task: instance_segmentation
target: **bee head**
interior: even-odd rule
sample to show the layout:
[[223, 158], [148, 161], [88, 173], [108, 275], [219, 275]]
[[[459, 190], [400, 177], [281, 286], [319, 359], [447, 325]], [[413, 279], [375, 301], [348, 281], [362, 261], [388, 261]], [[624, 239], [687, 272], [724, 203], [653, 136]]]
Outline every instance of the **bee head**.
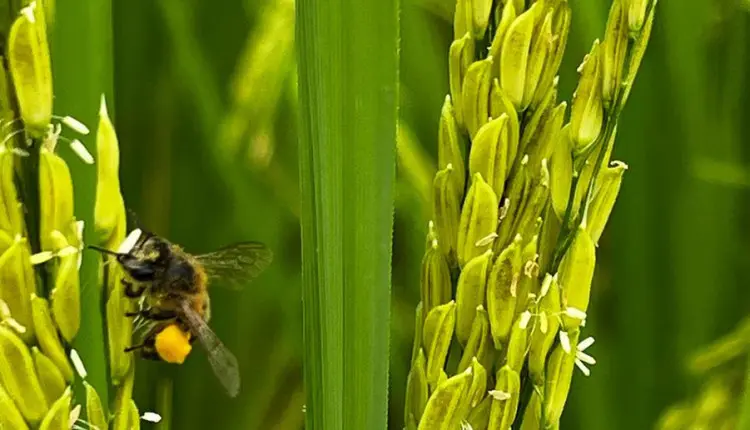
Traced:
[[144, 282], [152, 281], [162, 274], [168, 267], [170, 252], [170, 246], [167, 241], [154, 235], [144, 235], [126, 252], [117, 252], [94, 246], [89, 246], [90, 248], [106, 254], [113, 255], [121, 266], [135, 281]]
[[122, 267], [137, 281], [143, 282], [152, 280], [167, 269], [169, 262], [170, 252], [170, 244], [165, 240], [157, 236], [149, 235], [139, 242], [126, 254], [118, 254], [117, 258]]

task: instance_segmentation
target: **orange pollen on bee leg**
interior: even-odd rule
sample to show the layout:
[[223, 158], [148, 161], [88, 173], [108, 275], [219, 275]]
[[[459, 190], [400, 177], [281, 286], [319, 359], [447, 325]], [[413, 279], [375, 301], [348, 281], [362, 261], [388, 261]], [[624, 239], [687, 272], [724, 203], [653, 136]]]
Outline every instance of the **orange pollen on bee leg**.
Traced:
[[155, 343], [155, 347], [158, 354], [164, 361], [177, 364], [182, 364], [191, 350], [192, 346], [189, 341], [189, 335], [174, 324], [170, 324], [156, 335]]

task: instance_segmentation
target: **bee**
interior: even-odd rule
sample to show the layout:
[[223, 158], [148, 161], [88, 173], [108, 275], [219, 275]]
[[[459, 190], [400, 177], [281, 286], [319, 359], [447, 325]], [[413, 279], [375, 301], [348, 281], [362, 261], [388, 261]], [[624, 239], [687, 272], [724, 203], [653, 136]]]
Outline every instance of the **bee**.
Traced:
[[125, 296], [138, 301], [138, 310], [125, 314], [147, 323], [148, 328], [139, 343], [127, 348], [125, 352], [138, 352], [142, 358], [173, 363], [182, 363], [191, 350], [193, 342], [197, 339], [205, 351], [213, 371], [230, 396], [234, 397], [239, 393], [240, 378], [237, 360], [208, 325], [211, 315], [209, 287], [215, 283], [221, 283], [236, 289], [255, 278], [269, 266], [273, 257], [272, 252], [261, 242], [244, 242], [231, 245], [210, 253], [195, 255], [185, 252], [181, 247], [153, 233], [136, 228], [117, 252], [92, 246], [90, 247], [103, 253], [113, 255], [127, 276], [122, 279]]

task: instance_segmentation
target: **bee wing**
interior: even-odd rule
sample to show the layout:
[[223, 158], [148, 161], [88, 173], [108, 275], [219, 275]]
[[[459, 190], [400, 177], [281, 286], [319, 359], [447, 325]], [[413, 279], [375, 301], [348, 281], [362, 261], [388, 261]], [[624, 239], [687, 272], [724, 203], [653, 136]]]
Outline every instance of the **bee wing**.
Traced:
[[196, 260], [202, 265], [211, 283], [217, 283], [233, 289], [239, 289], [263, 272], [270, 264], [273, 258], [273, 254], [264, 244], [257, 242], [240, 242], [210, 253], [195, 256]]
[[185, 322], [189, 327], [192, 333], [196, 336], [206, 352], [208, 359], [215, 374], [226, 390], [231, 397], [237, 397], [240, 387], [240, 376], [238, 363], [236, 358], [224, 345], [213, 331], [198, 313], [193, 310], [188, 302], [182, 302], [181, 308], [185, 317]]

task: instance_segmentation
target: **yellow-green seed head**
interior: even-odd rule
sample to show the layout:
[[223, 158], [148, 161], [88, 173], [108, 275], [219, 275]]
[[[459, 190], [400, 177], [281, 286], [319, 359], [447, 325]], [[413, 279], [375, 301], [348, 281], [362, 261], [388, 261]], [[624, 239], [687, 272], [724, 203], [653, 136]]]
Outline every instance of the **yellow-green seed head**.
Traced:
[[72, 382], [74, 373], [66, 354], [57, 332], [57, 328], [53, 322], [47, 300], [32, 294], [31, 302], [32, 304], [32, 314], [38, 342], [42, 351], [48, 357], [52, 360], [61, 372], [63, 376], [68, 383]]
[[602, 96], [605, 107], [609, 108], [611, 104], [616, 98], [620, 91], [625, 57], [628, 45], [627, 15], [627, 11], [623, 6], [623, 0], [616, 0], [612, 3], [602, 46]]
[[439, 378], [446, 360], [452, 337], [453, 337], [456, 319], [456, 304], [454, 300], [449, 303], [435, 307], [428, 314], [425, 320], [423, 331], [423, 337], [424, 347], [427, 354], [427, 365], [426, 369], [427, 379], [430, 385], [434, 388], [439, 382]]
[[55, 364], [36, 347], [32, 347], [32, 355], [41, 386], [48, 404], [53, 404], [64, 392], [67, 384], [62, 374]]
[[497, 371], [495, 389], [489, 393], [492, 399], [488, 429], [504, 429], [509, 428], [515, 419], [520, 398], [520, 377], [518, 372], [514, 370], [509, 366], [505, 365]]
[[0, 314], [0, 318], [8, 324], [27, 342], [32, 342], [34, 334], [34, 325], [32, 319], [30, 296], [35, 289], [34, 280], [30, 259], [28, 242], [19, 236], [12, 238], [5, 232], [0, 229], [0, 286], [0, 300], [3, 305]]
[[478, 130], [473, 140], [469, 160], [469, 172], [473, 176], [479, 172], [492, 188], [496, 196], [502, 196], [506, 180], [509, 173], [509, 162], [506, 158], [509, 156], [512, 143], [508, 115], [503, 113], [501, 116], [486, 123]]
[[70, 428], [70, 417], [71, 411], [72, 391], [69, 386], [62, 395], [52, 405], [50, 409], [47, 413], [39, 427], [39, 430], [57, 430]]
[[570, 388], [576, 357], [579, 332], [578, 329], [567, 333], [568, 341], [567, 347], [562, 342], [555, 347], [548, 360], [545, 377], [544, 398], [544, 415], [547, 425], [554, 424], [560, 419]]
[[418, 427], [419, 430], [448, 430], [456, 428], [459, 421], [457, 416], [462, 402], [468, 394], [472, 381], [472, 368], [470, 367], [465, 371], [449, 378], [438, 385], [437, 389], [433, 392], [428, 401]]
[[513, 242], [502, 251], [492, 266], [487, 283], [487, 306], [492, 336], [495, 348], [501, 349], [507, 344], [512, 324], [515, 318], [515, 311], [518, 285], [521, 273], [521, 263], [520, 240]]
[[415, 428], [421, 418], [429, 396], [429, 388], [426, 375], [426, 360], [423, 349], [420, 348], [416, 360], [413, 362], [407, 378], [406, 395], [405, 422], [414, 421]]
[[13, 22], [8, 37], [8, 64], [14, 84], [16, 95], [22, 118], [29, 133], [33, 136], [41, 138], [47, 133], [52, 115], [52, 85], [51, 68], [44, 12], [41, 5], [32, 1]]
[[125, 238], [126, 230], [126, 218], [124, 201], [121, 194], [119, 176], [119, 151], [117, 135], [107, 111], [106, 101], [102, 95], [97, 133], [97, 182], [95, 206], [95, 228], [98, 244], [108, 249], [116, 249]]
[[427, 313], [436, 306], [441, 305], [450, 301], [452, 291], [450, 270], [446, 258], [440, 250], [436, 247], [429, 247], [422, 261], [421, 282], [421, 299]]
[[498, 198], [491, 186], [486, 183], [481, 174], [477, 173], [473, 175], [473, 181], [463, 205], [460, 219], [457, 244], [458, 263], [461, 267], [465, 266], [471, 259], [480, 255], [492, 248], [493, 238], [498, 222]]
[[[558, 280], [562, 291], [562, 305], [566, 308], [576, 309], [584, 314], [587, 312], [596, 261], [594, 242], [586, 231], [584, 227], [579, 227], [571, 244], [561, 261]], [[584, 320], [565, 314], [563, 318], [563, 325], [568, 330], [578, 328]]]
[[597, 186], [587, 212], [587, 220], [586, 229], [595, 245], [599, 241], [616, 201], [627, 165], [621, 162], [615, 161], [612, 167], [607, 168], [600, 173]]
[[465, 74], [461, 91], [462, 103], [461, 107], [464, 124], [471, 137], [474, 137], [479, 129], [483, 125], [488, 121], [489, 113], [489, 98], [492, 79], [492, 73], [493, 57], [490, 56], [482, 60], [476, 61], [469, 66]]
[[91, 385], [84, 381], [83, 383], [85, 387], [86, 395], [86, 401], [87, 421], [91, 424], [92, 428], [105, 429], [107, 428], [107, 422], [104, 413], [99, 395]]
[[455, 110], [457, 124], [461, 126], [465, 126], [463, 111], [463, 98], [462, 89], [467, 72], [474, 59], [474, 40], [470, 33], [465, 33], [462, 37], [458, 38], [451, 44], [449, 54], [449, 74], [450, 92]]
[[477, 307], [485, 303], [485, 296], [487, 275], [490, 266], [492, 254], [492, 250], [488, 250], [484, 253], [475, 257], [468, 262], [463, 269], [459, 277], [456, 292], [456, 336], [460, 343], [465, 346], [469, 339], [472, 329], [473, 321], [476, 315], [476, 311]]
[[458, 171], [454, 170], [453, 165], [449, 163], [445, 169], [438, 171], [433, 180], [433, 201], [434, 225], [437, 236], [428, 247], [433, 248], [437, 246], [445, 257], [448, 265], [456, 267], [457, 257], [457, 240], [460, 218], [462, 190], [456, 189]]
[[37, 423], [43, 418], [49, 407], [36, 372], [33, 360], [28, 348], [18, 336], [10, 329], [0, 324], [0, 383], [7, 393], [14, 401], [24, 418], [31, 423]]
[[602, 96], [602, 79], [600, 55], [601, 51], [599, 40], [595, 40], [591, 52], [587, 55], [579, 68], [580, 74], [579, 82], [572, 101], [570, 124], [570, 137], [575, 151], [580, 151], [595, 142], [601, 131], [604, 117], [604, 106]]

